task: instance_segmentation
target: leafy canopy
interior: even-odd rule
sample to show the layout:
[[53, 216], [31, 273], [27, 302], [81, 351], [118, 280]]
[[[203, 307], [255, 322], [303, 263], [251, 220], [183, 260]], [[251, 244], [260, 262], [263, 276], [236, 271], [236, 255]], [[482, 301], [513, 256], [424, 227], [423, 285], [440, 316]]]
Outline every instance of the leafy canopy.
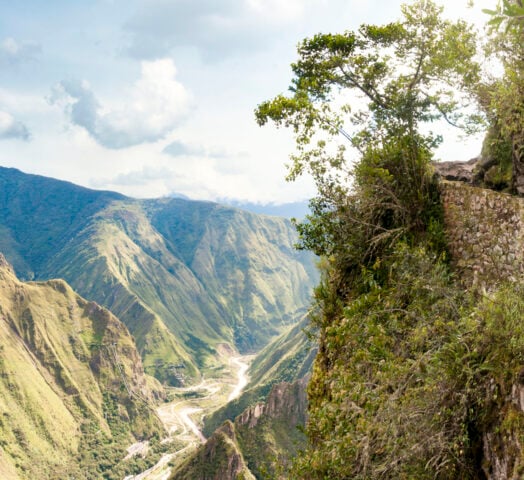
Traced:
[[478, 81], [479, 67], [475, 61], [476, 43], [471, 29], [462, 21], [451, 22], [441, 18], [441, 9], [431, 1], [420, 0], [402, 7], [403, 19], [383, 26], [362, 25], [358, 31], [339, 34], [319, 34], [304, 40], [298, 47], [298, 59], [292, 66], [294, 75], [289, 95], [279, 95], [257, 107], [256, 116], [260, 126], [271, 120], [277, 125], [291, 128], [295, 132], [297, 150], [289, 168], [289, 179], [293, 180], [304, 173], [310, 174], [316, 183], [319, 196], [311, 201], [312, 214], [306, 223], [298, 225], [302, 246], [320, 255], [338, 254], [349, 265], [373, 262], [395, 239], [416, 234], [427, 229], [435, 202], [428, 166], [432, 150], [441, 140], [440, 136], [424, 131], [423, 126], [441, 118], [468, 131], [477, 125], [478, 117], [463, 113], [463, 104], [471, 99], [468, 95], [456, 96], [457, 88], [467, 92]]
[[500, 62], [503, 68], [503, 74], [501, 78], [494, 78], [490, 75], [480, 84], [479, 91], [480, 100], [487, 114], [492, 128], [500, 133], [491, 146], [495, 151], [503, 141], [510, 145], [513, 170], [513, 190], [520, 195], [524, 195], [524, 47], [524, 5], [522, 0], [503, 0], [499, 2], [496, 10], [485, 10], [491, 17], [489, 24], [490, 39], [487, 48], [487, 54]]

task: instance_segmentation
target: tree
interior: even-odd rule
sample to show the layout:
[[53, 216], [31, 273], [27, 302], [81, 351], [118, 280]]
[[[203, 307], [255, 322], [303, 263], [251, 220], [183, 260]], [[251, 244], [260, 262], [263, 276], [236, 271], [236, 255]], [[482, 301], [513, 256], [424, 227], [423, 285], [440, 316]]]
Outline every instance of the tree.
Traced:
[[360, 265], [374, 263], [396, 239], [414, 236], [427, 229], [436, 204], [429, 166], [432, 149], [440, 143], [441, 136], [423, 131], [423, 125], [441, 119], [467, 130], [476, 127], [478, 116], [464, 114], [461, 107], [472, 99], [470, 95], [455, 95], [458, 89], [468, 93], [478, 80], [479, 67], [475, 62], [476, 44], [473, 32], [464, 21], [451, 22], [441, 19], [441, 9], [429, 0], [419, 0], [411, 5], [402, 7], [403, 20], [382, 26], [362, 25], [358, 31], [339, 34], [319, 34], [305, 40], [298, 46], [298, 61], [291, 66], [294, 74], [289, 96], [281, 95], [258, 106], [256, 116], [260, 126], [271, 120], [277, 125], [293, 128], [296, 138], [297, 153], [292, 155], [288, 178], [292, 180], [305, 173], [311, 174], [316, 184], [319, 195], [311, 201], [312, 214], [306, 222], [298, 225], [302, 246], [320, 255], [334, 255], [341, 265], [340, 270], [358, 270]]
[[492, 17], [489, 23], [490, 31], [490, 40], [487, 50], [487, 54], [498, 59], [502, 65], [504, 72], [502, 78], [488, 78], [480, 87], [480, 97], [490, 121], [492, 130], [499, 132], [493, 143], [495, 150], [503, 142], [510, 143], [513, 171], [512, 185], [514, 192], [520, 195], [524, 195], [524, 46], [524, 6], [522, 0], [501, 0], [496, 10], [484, 10]]
[[292, 66], [294, 75], [289, 96], [281, 95], [260, 105], [255, 113], [261, 126], [270, 120], [295, 131], [297, 151], [291, 158], [289, 180], [310, 173], [318, 189], [308, 221], [298, 225], [302, 248], [308, 248], [323, 257], [323, 278], [315, 293], [318, 311], [313, 321], [319, 329], [319, 349], [309, 387], [308, 451], [296, 465], [297, 479], [447, 478], [468, 478], [468, 458], [478, 452], [468, 444], [467, 427], [470, 413], [466, 403], [456, 399], [453, 380], [443, 386], [431, 363], [448, 338], [455, 338], [454, 326], [461, 304], [459, 291], [450, 283], [446, 264], [442, 260], [445, 249], [438, 193], [430, 167], [433, 149], [442, 139], [427, 129], [438, 118], [468, 130], [477, 127], [478, 116], [464, 114], [463, 104], [473, 100], [473, 91], [479, 77], [479, 67], [475, 61], [476, 43], [472, 30], [462, 21], [452, 22], [441, 19], [441, 9], [429, 0], [419, 0], [409, 6], [402, 6], [403, 19], [385, 26], [363, 25], [358, 31], [339, 34], [320, 34], [303, 41], [298, 48], [298, 59]]

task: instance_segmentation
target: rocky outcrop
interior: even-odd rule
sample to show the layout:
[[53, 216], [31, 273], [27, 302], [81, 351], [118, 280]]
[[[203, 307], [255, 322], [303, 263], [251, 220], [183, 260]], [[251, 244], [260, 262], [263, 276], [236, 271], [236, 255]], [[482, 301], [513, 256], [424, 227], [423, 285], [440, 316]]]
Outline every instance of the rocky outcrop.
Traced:
[[249, 428], [254, 428], [265, 417], [272, 419], [284, 419], [291, 427], [295, 427], [300, 424], [305, 424], [305, 419], [307, 408], [307, 397], [306, 388], [309, 376], [293, 383], [284, 382], [277, 384], [273, 387], [269, 396], [266, 402], [261, 402], [247, 409], [235, 419], [235, 424], [239, 426], [246, 426]]
[[510, 192], [512, 189], [518, 193], [515, 182], [512, 188], [512, 171], [507, 165], [500, 161], [492, 155], [481, 155], [466, 161], [456, 161], [434, 162], [433, 166], [437, 174], [444, 180], [451, 181], [461, 182], [498, 191]]
[[182, 466], [173, 473], [172, 480], [233, 480], [263, 478], [283, 480], [287, 478], [287, 469], [298, 450], [305, 445], [305, 437], [298, 427], [306, 425], [307, 399], [306, 387], [310, 376], [292, 383], [285, 382], [274, 385], [266, 402], [260, 402], [248, 408], [232, 422], [228, 420], [214, 432], [204, 445]]
[[255, 478], [248, 469], [245, 462], [236, 437], [235, 427], [232, 422], [227, 421], [218, 429], [214, 433], [192, 458], [172, 475], [171, 480], [255, 480]]
[[468, 183], [472, 183], [474, 178], [474, 173], [475, 167], [480, 158], [476, 157], [466, 161], [456, 161], [434, 162], [433, 166], [438, 174], [444, 179], [450, 181], [459, 181]]

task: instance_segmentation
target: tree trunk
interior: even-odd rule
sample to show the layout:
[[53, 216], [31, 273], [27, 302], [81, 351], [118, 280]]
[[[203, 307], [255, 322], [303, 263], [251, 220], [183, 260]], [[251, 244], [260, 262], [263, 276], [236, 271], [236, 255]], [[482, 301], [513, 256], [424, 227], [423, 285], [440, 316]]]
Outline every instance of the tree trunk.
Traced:
[[513, 173], [513, 189], [517, 195], [524, 196], [524, 130], [518, 134], [513, 134], [512, 145]]

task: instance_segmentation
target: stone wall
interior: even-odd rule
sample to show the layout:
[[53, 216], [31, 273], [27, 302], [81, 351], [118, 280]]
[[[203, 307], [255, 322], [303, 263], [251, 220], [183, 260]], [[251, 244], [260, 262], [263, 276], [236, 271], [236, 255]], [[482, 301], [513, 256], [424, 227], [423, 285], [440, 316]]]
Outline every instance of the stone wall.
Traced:
[[499, 282], [505, 280], [515, 280], [524, 274], [524, 199], [490, 190], [468, 186], [464, 183], [441, 181], [441, 190], [449, 248], [452, 260], [465, 282], [475, 285], [496, 287]]

